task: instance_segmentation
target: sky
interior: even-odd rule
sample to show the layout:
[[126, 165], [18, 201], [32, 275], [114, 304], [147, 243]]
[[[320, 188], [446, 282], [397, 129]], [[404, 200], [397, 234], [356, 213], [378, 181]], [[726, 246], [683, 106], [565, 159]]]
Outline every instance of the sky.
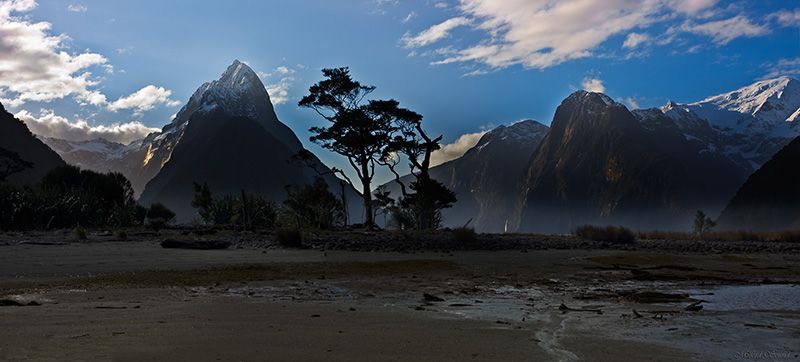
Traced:
[[437, 157], [438, 162], [461, 155], [489, 128], [531, 118], [548, 125], [560, 101], [578, 89], [601, 91], [632, 108], [659, 107], [668, 101], [691, 102], [742, 87], [757, 80], [785, 75], [800, 77], [800, 2], [793, 0], [730, 1], [718, 0], [334, 0], [258, 1], [254, 0], [134, 1], [81, 0], [68, 1], [0, 0], [0, 102], [38, 134], [75, 140], [101, 137], [126, 144], [164, 126], [202, 83], [216, 79], [235, 58], [245, 62], [258, 72], [276, 106], [277, 115], [325, 162], [345, 168], [343, 160], [308, 142], [308, 127], [323, 124], [313, 111], [296, 106], [310, 85], [321, 79], [320, 68], [349, 66], [356, 80], [376, 86], [376, 98], [392, 98], [424, 116], [425, 128], [432, 134], [443, 134], [446, 147]]

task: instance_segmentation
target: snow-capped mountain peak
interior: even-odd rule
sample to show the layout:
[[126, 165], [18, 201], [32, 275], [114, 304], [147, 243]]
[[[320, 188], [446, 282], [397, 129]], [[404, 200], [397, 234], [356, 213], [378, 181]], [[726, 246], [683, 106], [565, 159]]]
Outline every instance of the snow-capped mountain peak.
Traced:
[[786, 76], [778, 78], [763, 80], [734, 91], [707, 98], [702, 101], [689, 104], [690, 107], [708, 108], [713, 105], [723, 110], [751, 115], [758, 121], [774, 126], [787, 120], [800, 109], [800, 81]]
[[[772, 79], [762, 80], [736, 90], [707, 98], [701, 101], [687, 104], [679, 104], [671, 101], [659, 109], [675, 123], [688, 139], [693, 139], [706, 144], [708, 150], [718, 150], [728, 157], [745, 159], [753, 170], [757, 169], [790, 140], [800, 135], [800, 122], [793, 122], [800, 117], [800, 81], [790, 77], [780, 77]], [[640, 122], [649, 120], [644, 113], [639, 113]]]

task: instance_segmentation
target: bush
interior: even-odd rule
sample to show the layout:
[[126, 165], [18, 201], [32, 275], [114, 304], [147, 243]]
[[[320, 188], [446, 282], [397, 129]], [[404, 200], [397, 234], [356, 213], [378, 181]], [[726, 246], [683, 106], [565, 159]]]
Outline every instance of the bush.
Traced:
[[273, 202], [256, 195], [246, 195], [243, 190], [239, 198], [231, 195], [225, 195], [220, 198], [215, 198], [207, 184], [193, 183], [195, 194], [191, 205], [197, 209], [203, 222], [212, 225], [239, 225], [245, 229], [260, 228], [274, 228], [277, 217], [277, 208]]
[[51, 171], [38, 183], [26, 186], [0, 185], [0, 230], [20, 230], [66, 228], [73, 228], [79, 225], [90, 228], [111, 226], [120, 227], [141, 225], [144, 220], [142, 209], [133, 198], [133, 191], [129, 181], [119, 173], [102, 174], [69, 166], [62, 166]]
[[465, 227], [459, 227], [452, 230], [451, 235], [452, 241], [455, 243], [465, 245], [476, 245], [478, 242], [478, 238], [476, 233], [473, 228]]
[[574, 235], [580, 238], [589, 240], [616, 243], [632, 243], [636, 241], [636, 234], [629, 229], [620, 226], [618, 227], [613, 226], [601, 227], [589, 225], [579, 226], [575, 231]]
[[333, 193], [329, 191], [327, 183], [321, 178], [317, 177], [312, 185], [307, 184], [300, 187], [291, 186], [286, 188], [287, 198], [284, 202], [283, 215], [284, 224], [299, 228], [327, 229], [344, 224], [344, 211], [341, 201]]
[[86, 240], [87, 238], [87, 233], [86, 229], [80, 227], [76, 227], [73, 231], [73, 236], [74, 236], [76, 240]]
[[176, 214], [171, 210], [164, 205], [160, 203], [153, 203], [147, 212], [147, 219], [150, 226], [157, 230], [163, 228], [175, 218]]
[[301, 248], [303, 245], [303, 239], [302, 234], [299, 229], [290, 228], [284, 228], [274, 231], [274, 237], [275, 241], [280, 245], [284, 247], [293, 248]]

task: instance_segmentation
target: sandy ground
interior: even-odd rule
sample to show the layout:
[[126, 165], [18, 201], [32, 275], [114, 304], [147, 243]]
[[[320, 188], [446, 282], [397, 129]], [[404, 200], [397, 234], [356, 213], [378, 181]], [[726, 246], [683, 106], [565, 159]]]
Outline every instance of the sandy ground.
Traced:
[[[573, 361], [798, 360], [800, 356], [800, 315], [794, 287], [800, 280], [800, 255], [763, 254], [674, 254], [604, 250], [569, 250], [385, 253], [245, 248], [215, 251], [163, 249], [151, 241], [44, 244], [7, 243], [0, 246], [0, 296], [19, 301], [37, 301], [41, 306], [0, 306], [0, 360], [158, 360], [237, 361], [268, 360], [324, 360]], [[770, 290], [763, 305], [759, 298], [752, 306], [725, 308], [725, 303], [704, 302], [703, 310], [690, 312], [684, 309], [703, 296], [723, 295], [720, 287], [760, 285], [766, 283], [783, 289]], [[690, 294], [694, 297], [655, 303], [645, 297], [647, 292]], [[439, 297], [441, 301], [424, 300], [424, 293]]]

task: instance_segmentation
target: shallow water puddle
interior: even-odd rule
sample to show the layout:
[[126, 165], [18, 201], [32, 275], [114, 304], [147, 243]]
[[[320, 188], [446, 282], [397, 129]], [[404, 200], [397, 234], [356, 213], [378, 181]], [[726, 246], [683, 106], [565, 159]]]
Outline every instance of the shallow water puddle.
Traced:
[[695, 289], [683, 291], [692, 297], [703, 301], [704, 309], [716, 311], [760, 310], [765, 311], [800, 311], [800, 285], [792, 284], [768, 284], [764, 285], [726, 286], [710, 289]]

